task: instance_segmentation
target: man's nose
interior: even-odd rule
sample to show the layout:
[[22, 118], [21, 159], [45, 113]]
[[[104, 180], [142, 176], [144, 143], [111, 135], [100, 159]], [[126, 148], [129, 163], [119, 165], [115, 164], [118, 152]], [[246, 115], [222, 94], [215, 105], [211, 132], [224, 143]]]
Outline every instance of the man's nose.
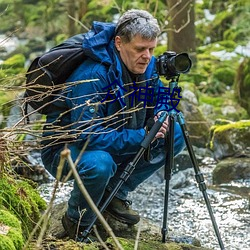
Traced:
[[146, 50], [145, 50], [142, 56], [144, 59], [150, 59], [151, 58], [151, 54], [149, 50], [150, 49]]

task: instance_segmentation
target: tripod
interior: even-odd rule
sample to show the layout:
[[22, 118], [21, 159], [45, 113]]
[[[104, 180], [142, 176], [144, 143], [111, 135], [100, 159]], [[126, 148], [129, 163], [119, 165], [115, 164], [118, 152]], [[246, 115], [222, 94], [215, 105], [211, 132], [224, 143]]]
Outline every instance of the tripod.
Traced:
[[[168, 205], [169, 191], [169, 183], [171, 178], [174, 161], [174, 125], [176, 117], [180, 125], [189, 155], [194, 168], [195, 174], [195, 178], [198, 184], [199, 188], [203, 195], [213, 226], [218, 242], [220, 246], [221, 250], [224, 250], [225, 248], [221, 238], [219, 230], [215, 219], [209, 199], [206, 190], [206, 186], [203, 175], [200, 170], [190, 140], [188, 130], [187, 130], [183, 114], [181, 112], [177, 111], [172, 107], [169, 112], [168, 117], [169, 115], [169, 130], [168, 134], [166, 138], [166, 145], [168, 150], [166, 154], [165, 169], [165, 192], [164, 211], [162, 231], [162, 242], [164, 243], [166, 242], [167, 226]], [[175, 97], [177, 93], [175, 91], [176, 89], [179, 94], [181, 90], [178, 86], [178, 77], [177, 80], [172, 79], [169, 84], [170, 96]], [[173, 98], [173, 103], [175, 102], [175, 98]]]
[[[170, 105], [170, 109], [169, 113], [165, 112], [162, 112], [159, 118], [155, 123], [150, 131], [141, 144], [141, 148], [135, 156], [133, 160], [127, 165], [120, 177], [119, 181], [99, 210], [101, 213], [105, 210], [112, 200], [124, 182], [127, 180], [134, 170], [138, 162], [148, 148], [158, 132], [168, 115], [169, 117], [169, 130], [166, 139], [167, 148], [165, 166], [165, 191], [164, 210], [162, 232], [162, 242], [165, 243], [166, 242], [167, 226], [168, 202], [169, 190], [169, 182], [171, 178], [173, 165], [174, 161], [174, 125], [176, 118], [178, 119], [191, 160], [194, 167], [195, 175], [196, 180], [203, 195], [211, 220], [219, 243], [221, 250], [225, 250], [211, 206], [208, 197], [206, 190], [206, 185], [204, 181], [204, 177], [200, 171], [198, 165], [193, 149], [191, 145], [188, 133], [182, 113], [177, 111]], [[169, 84], [170, 96], [174, 98], [176, 94], [175, 90], [180, 90], [176, 92], [180, 92], [181, 90], [178, 86], [178, 79], [172, 79]], [[83, 239], [87, 239], [87, 238], [93, 227], [97, 219], [96, 215], [93, 220], [90, 224], [84, 231], [82, 234]]]

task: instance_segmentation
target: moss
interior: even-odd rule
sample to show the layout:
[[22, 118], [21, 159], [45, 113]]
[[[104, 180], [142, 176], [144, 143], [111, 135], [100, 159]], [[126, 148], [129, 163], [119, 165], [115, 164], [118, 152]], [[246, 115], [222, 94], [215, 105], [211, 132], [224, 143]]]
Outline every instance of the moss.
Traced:
[[23, 233], [25, 238], [27, 238], [29, 234], [33, 229], [35, 224], [40, 218], [40, 211], [45, 209], [46, 205], [45, 201], [41, 198], [37, 191], [28, 183], [22, 180], [15, 180], [8, 176], [3, 176], [5, 177], [0, 179], [0, 206], [3, 206], [16, 216], [21, 222]]
[[199, 99], [200, 103], [204, 103], [209, 104], [215, 107], [221, 107], [225, 100], [224, 101], [223, 97], [219, 96], [217, 97], [213, 97], [206, 95], [200, 95]]
[[245, 130], [243, 129], [248, 128], [250, 127], [250, 121], [238, 121], [240, 122], [230, 123], [225, 125], [219, 126], [215, 126], [215, 128], [214, 133], [218, 133], [223, 132], [234, 129], [241, 130], [241, 129]]
[[24, 243], [23, 237], [22, 234], [21, 224], [19, 220], [12, 214], [9, 211], [2, 209], [0, 211], [0, 224], [10, 227], [8, 230], [7, 234], [1, 235], [0, 233], [0, 249], [21, 249]]
[[7, 250], [16, 250], [15, 246], [12, 240], [6, 235], [1, 235], [0, 233], [0, 249]]
[[25, 63], [25, 58], [23, 54], [18, 54], [14, 55], [3, 62], [2, 67], [3, 71], [4, 69], [8, 69], [12, 67], [13, 69], [13, 67], [18, 68], [23, 68]]
[[20, 222], [16, 217], [6, 210], [2, 209], [0, 209], [0, 221], [6, 225], [17, 229], [20, 230], [21, 228], [21, 224]]
[[[146, 241], [148, 240], [140, 241], [139, 239], [138, 249], [141, 250], [153, 250], [151, 249], [158, 250], [195, 250], [204, 249], [206, 248], [198, 247], [194, 246], [194, 245], [179, 243], [171, 242], [163, 243], [160, 241], [150, 240]], [[134, 248], [135, 242], [133, 239], [129, 239], [119, 238], [118, 239], [124, 250], [133, 250]], [[113, 246], [113, 241], [110, 237], [106, 242], [112, 244]]]
[[24, 240], [22, 235], [22, 231], [20, 230], [21, 231], [16, 231], [16, 229], [12, 228], [11, 228], [7, 236], [11, 239], [16, 249], [21, 249], [24, 244]]
[[221, 67], [217, 69], [214, 72], [214, 79], [216, 79], [222, 83], [223, 83], [229, 86], [232, 86], [234, 82], [235, 74], [235, 70], [233, 69], [231, 69], [227, 67]]
[[[216, 140], [220, 141], [220, 144], [227, 144], [228, 148], [228, 150], [234, 152], [233, 148], [235, 147], [235, 143], [240, 142], [238, 143], [248, 144], [246, 143], [250, 141], [250, 132], [249, 127], [250, 129], [250, 120], [241, 120], [243, 121], [233, 122], [223, 125], [215, 125], [211, 127], [210, 132], [210, 138], [211, 138], [209, 147], [212, 151], [214, 148], [214, 141]], [[233, 131], [234, 135], [235, 134], [233, 143], [230, 140], [230, 136], [227, 136]], [[245, 131], [249, 130], [248, 133]]]

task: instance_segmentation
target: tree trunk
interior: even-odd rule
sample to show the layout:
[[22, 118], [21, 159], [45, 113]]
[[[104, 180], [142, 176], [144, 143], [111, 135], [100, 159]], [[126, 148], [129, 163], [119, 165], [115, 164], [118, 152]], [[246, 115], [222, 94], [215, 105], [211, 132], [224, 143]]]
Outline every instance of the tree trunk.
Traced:
[[169, 11], [169, 15], [168, 34], [167, 32], [168, 38], [168, 49], [177, 52], [175, 53], [188, 52], [193, 61], [197, 60], [196, 59], [196, 49], [195, 26], [195, 9], [194, 11], [195, 0], [182, 0], [178, 1], [174, 0], [167, 0], [167, 3]]
[[82, 0], [80, 1], [79, 2], [79, 7], [78, 16], [79, 20], [81, 20], [83, 16], [87, 13], [87, 8], [88, 10], [87, 5], [88, 5], [87, 0]]
[[76, 5], [75, 0], [69, 0], [67, 4], [68, 15], [71, 17], [69, 17], [68, 26], [68, 32], [69, 36], [72, 36], [76, 34], [76, 21], [73, 19], [77, 19], [76, 14]]

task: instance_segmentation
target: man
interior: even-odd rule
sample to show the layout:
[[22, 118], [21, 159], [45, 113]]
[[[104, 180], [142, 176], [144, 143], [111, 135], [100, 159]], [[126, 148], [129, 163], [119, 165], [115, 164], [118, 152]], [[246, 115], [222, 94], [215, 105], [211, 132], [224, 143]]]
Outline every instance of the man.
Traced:
[[[83, 44], [88, 57], [73, 73], [68, 80], [68, 88], [62, 92], [62, 97], [54, 103], [54, 109], [47, 117], [47, 124], [44, 129], [44, 148], [42, 152], [42, 159], [47, 170], [55, 177], [61, 153], [66, 143], [71, 152], [72, 159], [77, 162], [77, 171], [90, 195], [97, 206], [106, 198], [119, 181], [121, 173], [140, 148], [141, 143], [146, 135], [145, 126], [149, 118], [158, 119], [160, 112], [168, 110], [168, 105], [162, 104], [157, 104], [157, 93], [163, 86], [157, 74], [153, 52], [157, 44], [157, 40], [160, 30], [156, 20], [152, 15], [145, 11], [139, 10], [130, 10], [123, 14], [116, 25], [109, 23], [94, 22], [92, 29], [86, 34]], [[130, 177], [122, 186], [105, 211], [118, 220], [131, 225], [139, 222], [140, 216], [130, 208], [131, 203], [127, 199], [128, 193], [136, 189], [136, 187], [164, 165], [165, 159], [164, 137], [168, 129], [168, 120], [166, 119], [151, 145], [150, 159], [146, 160], [142, 157]], [[68, 204], [68, 209], [62, 220], [63, 225], [70, 238], [81, 238], [81, 232], [93, 221], [94, 215], [75, 182]], [[179, 124], [175, 123], [174, 148], [175, 155], [182, 151], [185, 146]], [[66, 162], [63, 171], [63, 177], [68, 174], [70, 168]], [[150, 88], [152, 94], [146, 101], [142, 98]], [[80, 231], [76, 230], [80, 219]], [[87, 82], [77, 82], [83, 80], [91, 80]], [[84, 153], [80, 153], [85, 146]]]

